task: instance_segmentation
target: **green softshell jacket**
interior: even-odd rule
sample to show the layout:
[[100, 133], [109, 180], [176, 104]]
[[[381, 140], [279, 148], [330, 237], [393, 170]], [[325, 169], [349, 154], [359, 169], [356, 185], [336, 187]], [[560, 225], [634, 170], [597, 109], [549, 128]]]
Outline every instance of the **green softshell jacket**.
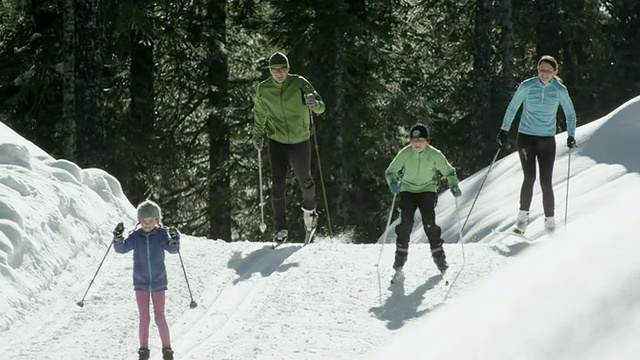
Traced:
[[417, 153], [409, 144], [399, 152], [390, 164], [385, 172], [385, 177], [389, 187], [392, 182], [400, 180], [401, 184], [400, 191], [404, 191], [412, 193], [431, 192], [436, 192], [438, 187], [438, 180], [436, 174], [437, 170], [447, 179], [450, 188], [457, 186], [459, 181], [456, 175], [455, 169], [438, 149], [428, 145], [422, 153]]
[[314, 113], [319, 114], [324, 113], [325, 105], [320, 96], [309, 82], [301, 76], [289, 73], [282, 85], [271, 78], [259, 83], [255, 97], [253, 110], [255, 121], [252, 133], [254, 139], [265, 135], [269, 138], [284, 144], [297, 144], [308, 140], [311, 136], [309, 107], [304, 104], [304, 94], [311, 93], [315, 95], [317, 103], [312, 109]]

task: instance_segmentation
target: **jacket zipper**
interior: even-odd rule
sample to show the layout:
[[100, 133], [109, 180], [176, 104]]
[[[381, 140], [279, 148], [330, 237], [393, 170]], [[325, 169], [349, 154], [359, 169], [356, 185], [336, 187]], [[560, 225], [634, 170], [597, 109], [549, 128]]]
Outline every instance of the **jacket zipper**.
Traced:
[[287, 135], [288, 142], [290, 142], [290, 134], [289, 130], [288, 123], [284, 109], [283, 102], [283, 98], [284, 82], [280, 87], [280, 103], [281, 109], [285, 124]]
[[153, 280], [152, 275], [151, 260], [150, 249], [149, 234], [146, 234], [146, 246], [147, 256], [147, 260], [149, 275], [149, 292], [152, 292], [152, 284]]

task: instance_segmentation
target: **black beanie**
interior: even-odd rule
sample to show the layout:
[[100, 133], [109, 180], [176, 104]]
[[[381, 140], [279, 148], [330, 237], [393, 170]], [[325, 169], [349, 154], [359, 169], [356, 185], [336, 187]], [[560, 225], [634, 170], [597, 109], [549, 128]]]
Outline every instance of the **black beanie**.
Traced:
[[429, 139], [429, 131], [428, 129], [425, 125], [418, 123], [411, 127], [409, 134], [410, 134], [410, 138], [424, 138]]
[[272, 54], [269, 59], [269, 67], [289, 67], [289, 63], [288, 59], [285, 54], [284, 54], [280, 52], [275, 52], [277, 53]]

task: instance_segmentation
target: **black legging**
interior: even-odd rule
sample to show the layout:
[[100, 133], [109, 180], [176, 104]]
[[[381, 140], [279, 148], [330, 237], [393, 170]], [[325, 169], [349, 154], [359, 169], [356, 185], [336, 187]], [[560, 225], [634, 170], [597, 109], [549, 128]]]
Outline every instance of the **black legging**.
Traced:
[[554, 216], [554, 210], [555, 204], [552, 179], [556, 148], [555, 137], [551, 136], [535, 136], [519, 133], [517, 135], [517, 146], [520, 160], [524, 176], [520, 194], [520, 210], [529, 211], [533, 194], [533, 188], [536, 177], [536, 158], [538, 163], [540, 175], [540, 184], [542, 191], [544, 212], [546, 217]]
[[395, 229], [397, 235], [396, 246], [396, 264], [400, 267], [404, 265], [407, 259], [410, 236], [413, 228], [415, 210], [419, 209], [422, 219], [422, 224], [430, 244], [431, 250], [436, 249], [441, 247], [444, 241], [441, 237], [441, 229], [436, 223], [436, 217], [434, 208], [437, 198], [437, 194], [433, 192], [411, 193], [402, 191], [399, 195], [400, 199], [399, 203], [401, 211], [401, 220]]
[[272, 180], [272, 189], [271, 200], [273, 212], [275, 230], [287, 229], [286, 212], [286, 203], [285, 190], [287, 170], [291, 166], [300, 186], [303, 200], [302, 205], [306, 210], [315, 210], [316, 206], [315, 191], [316, 193], [315, 184], [311, 175], [311, 148], [309, 140], [296, 144], [282, 144], [269, 138], [269, 155]]

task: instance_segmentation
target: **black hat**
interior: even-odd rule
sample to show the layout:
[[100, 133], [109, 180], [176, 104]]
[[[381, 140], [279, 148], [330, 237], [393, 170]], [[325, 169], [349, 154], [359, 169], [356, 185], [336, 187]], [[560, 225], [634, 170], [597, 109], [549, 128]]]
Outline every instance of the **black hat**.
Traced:
[[269, 67], [272, 68], [289, 67], [289, 63], [288, 59], [286, 55], [280, 52], [275, 52], [277, 53], [272, 54], [269, 59]]
[[424, 138], [429, 139], [429, 131], [428, 129], [425, 125], [418, 123], [411, 127], [409, 134], [410, 134], [410, 138]]

